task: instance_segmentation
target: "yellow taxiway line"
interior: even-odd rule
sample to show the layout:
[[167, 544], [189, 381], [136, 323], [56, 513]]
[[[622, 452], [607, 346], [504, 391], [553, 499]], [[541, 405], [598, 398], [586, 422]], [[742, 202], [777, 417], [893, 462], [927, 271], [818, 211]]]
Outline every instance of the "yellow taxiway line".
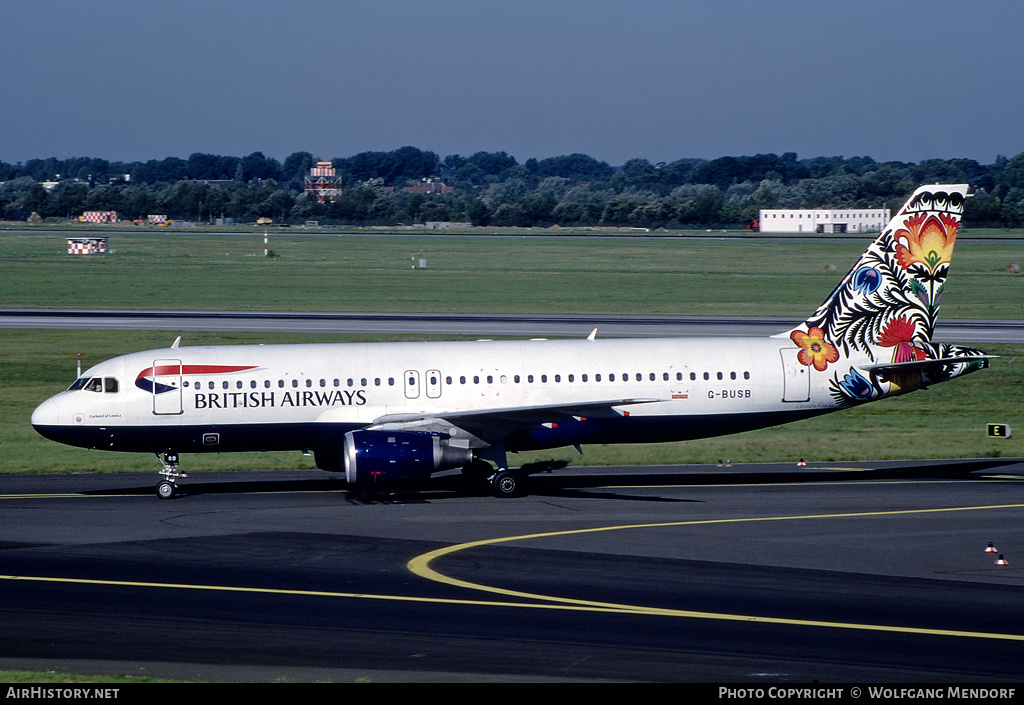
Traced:
[[435, 560], [470, 548], [527, 540], [615, 531], [724, 524], [814, 520], [1024, 508], [1024, 504], [997, 505], [787, 516], [757, 517], [619, 525], [509, 536], [463, 543], [428, 552], [408, 561], [407, 568], [417, 576], [448, 585], [511, 598], [518, 601], [444, 598], [312, 590], [281, 589], [239, 586], [75, 578], [0, 574], [0, 580], [194, 591], [206, 591], [310, 597], [356, 599], [528, 609], [567, 610], [797, 626], [865, 631], [976, 638], [993, 640], [1024, 641], [1023, 634], [940, 629], [904, 626], [824, 621], [651, 607], [647, 606], [594, 601], [531, 593], [484, 585], [445, 576], [429, 566]]
[[822, 621], [660, 608], [636, 605], [592, 601], [531, 593], [484, 585], [446, 576], [430, 567], [432, 561], [467, 549], [517, 541], [613, 531], [722, 524], [812, 520], [991, 510], [995, 509], [1024, 508], [1024, 504], [997, 505], [808, 515], [792, 516], [759, 517], [636, 524], [547, 532], [474, 541], [438, 549], [421, 555], [411, 560], [407, 565], [411, 572], [426, 579], [453, 586], [501, 595], [512, 598], [608, 611], [687, 618], [803, 626], [853, 630], [1024, 641], [1024, 635], [993, 632], [982, 632], [887, 625]]

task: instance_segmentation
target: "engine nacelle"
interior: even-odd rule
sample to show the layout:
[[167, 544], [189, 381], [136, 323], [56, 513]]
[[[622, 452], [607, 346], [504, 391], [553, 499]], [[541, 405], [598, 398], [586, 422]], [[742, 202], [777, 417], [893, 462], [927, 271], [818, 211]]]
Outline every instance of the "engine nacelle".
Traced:
[[468, 449], [453, 448], [448, 443], [447, 437], [427, 432], [401, 431], [357, 430], [345, 434], [343, 449], [344, 466], [348, 483], [354, 486], [386, 485], [404, 481], [426, 479], [432, 472], [464, 466], [472, 461], [472, 452]]

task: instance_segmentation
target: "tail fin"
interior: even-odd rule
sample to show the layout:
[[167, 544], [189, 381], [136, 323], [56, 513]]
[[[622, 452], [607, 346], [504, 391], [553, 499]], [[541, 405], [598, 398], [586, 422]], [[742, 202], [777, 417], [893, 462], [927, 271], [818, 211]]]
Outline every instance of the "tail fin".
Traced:
[[[959, 346], [933, 345], [931, 340], [968, 189], [967, 184], [926, 186], [918, 188], [827, 299], [808, 320], [787, 334], [799, 349], [799, 362], [823, 372], [834, 363], [832, 393], [840, 403], [873, 399], [968, 372], [964, 358], [975, 358], [971, 370], [985, 366], [983, 353]], [[858, 366], [872, 378], [868, 380], [857, 370]]]
[[927, 342], [931, 339], [966, 196], [967, 185], [921, 186], [914, 193], [832, 293], [801, 328], [807, 330], [816, 328], [823, 332], [825, 339], [841, 346], [847, 355], [854, 350], [864, 352], [873, 357], [873, 347], [897, 340], [904, 342]]

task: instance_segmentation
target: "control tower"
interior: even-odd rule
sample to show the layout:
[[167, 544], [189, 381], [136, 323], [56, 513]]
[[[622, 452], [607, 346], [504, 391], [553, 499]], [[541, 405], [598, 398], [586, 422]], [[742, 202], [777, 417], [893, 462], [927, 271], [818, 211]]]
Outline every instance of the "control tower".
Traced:
[[304, 185], [306, 193], [313, 193], [320, 202], [335, 202], [342, 191], [342, 178], [336, 175], [332, 162], [328, 161], [319, 161], [310, 170], [310, 174], [305, 177]]

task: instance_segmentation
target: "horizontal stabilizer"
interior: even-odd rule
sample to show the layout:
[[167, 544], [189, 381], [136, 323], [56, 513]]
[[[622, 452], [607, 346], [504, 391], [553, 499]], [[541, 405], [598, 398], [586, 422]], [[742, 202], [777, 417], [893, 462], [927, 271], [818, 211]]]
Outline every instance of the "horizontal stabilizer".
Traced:
[[996, 359], [1001, 356], [995, 355], [978, 355], [974, 356], [947, 357], [935, 359], [914, 360], [910, 361], [864, 365], [859, 368], [868, 372], [886, 372], [919, 369], [942, 364], [948, 364], [971, 363]]

